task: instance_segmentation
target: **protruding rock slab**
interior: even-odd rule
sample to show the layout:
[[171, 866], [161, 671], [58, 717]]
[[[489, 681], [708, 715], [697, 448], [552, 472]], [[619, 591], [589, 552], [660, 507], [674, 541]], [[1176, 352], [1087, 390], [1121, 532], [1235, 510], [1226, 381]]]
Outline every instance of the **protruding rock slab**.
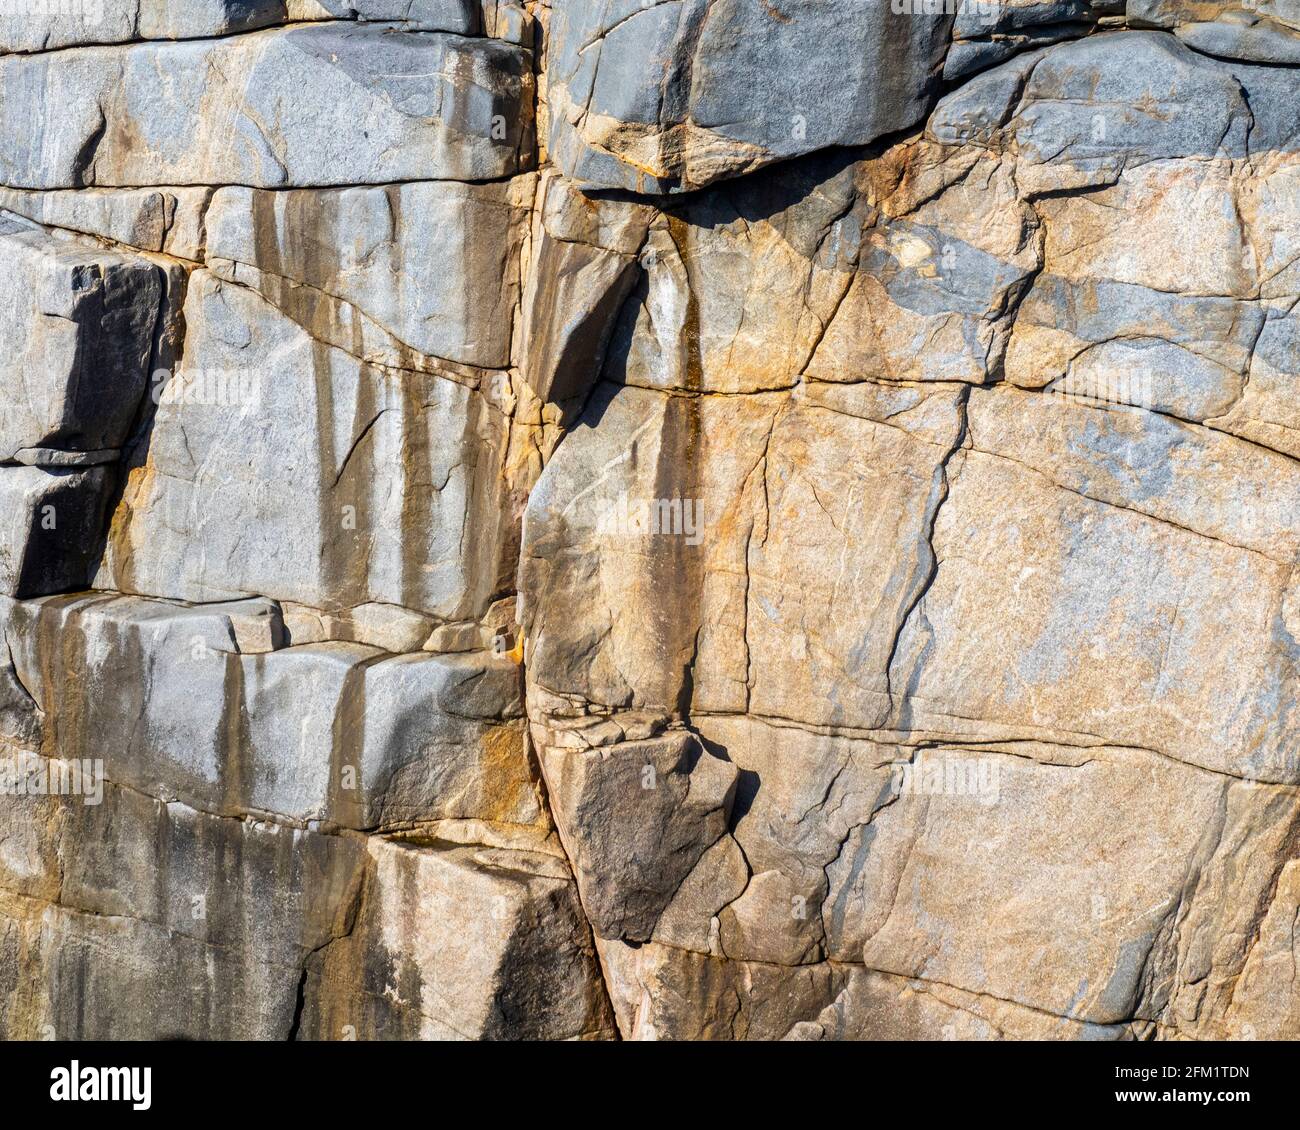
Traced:
[[373, 838], [368, 843], [368, 874], [364, 898], [351, 935], [325, 950], [304, 981], [306, 1007], [301, 1034], [306, 1039], [375, 1038], [436, 1039], [549, 1039], [610, 1038], [615, 1030], [593, 946], [572, 879], [562, 861], [532, 852], [391, 842]]
[[116, 524], [101, 586], [196, 602], [258, 593], [328, 611], [377, 602], [423, 611], [445, 620], [477, 619], [509, 582], [514, 523], [507, 466], [511, 430], [505, 374], [482, 378], [483, 389], [471, 386], [479, 374], [443, 370], [440, 375], [376, 368], [317, 340], [254, 292], [198, 271], [191, 280], [186, 305], [187, 338], [183, 364], [162, 392], [146, 463], [133, 471]]
[[144, 394], [164, 288], [162, 271], [148, 260], [56, 237], [46, 230], [0, 212], [0, 340], [6, 344], [0, 356], [0, 393], [5, 407], [0, 416], [0, 463], [12, 460], [21, 449], [42, 447], [88, 452], [122, 447]]
[[110, 779], [153, 796], [175, 797], [198, 809], [223, 814], [267, 813], [298, 822], [319, 821], [363, 829], [474, 821], [549, 829], [529, 761], [523, 724], [519, 669], [511, 660], [486, 654], [393, 656], [358, 644], [330, 643], [284, 648], [279, 608], [264, 599], [198, 607], [110, 594], [90, 594], [6, 605], [3, 619], [16, 679], [32, 698], [25, 717], [11, 709], [9, 738], [18, 740], [35, 727], [50, 755], [102, 760]]
[[693, 734], [673, 733], [646, 741], [624, 743], [587, 751], [544, 749], [541, 757], [557, 822], [575, 868], [584, 903], [594, 931], [600, 937], [648, 941], [659, 917], [701, 856], [725, 834], [737, 777], [735, 767], [705, 752]]
[[104, 467], [73, 469], [0, 465], [0, 594], [11, 596], [34, 596], [86, 587], [95, 572], [101, 546], [110, 473]]
[[951, 16], [922, 13], [897, 14], [888, 3], [862, 0], [757, 5], [741, 0], [670, 0], [665, 4], [641, 0], [631, 5], [572, 3], [556, 6], [550, 22], [548, 72], [551, 157], [566, 174], [587, 185], [655, 193], [690, 190], [782, 160], [831, 146], [864, 144], [917, 123], [924, 115], [948, 41]]
[[510, 176], [532, 164], [532, 77], [529, 51], [496, 41], [341, 23], [263, 31], [225, 39], [144, 44], [0, 58], [0, 183], [19, 188], [239, 184], [257, 187], [364, 184], [426, 179], [487, 180]]
[[23, 1], [0, 8], [0, 53], [40, 52], [85, 45], [122, 43], [140, 39], [176, 39], [223, 36], [253, 30], [282, 21], [286, 15], [286, 4], [299, 4], [316, 0], [64, 0], [27, 2]]
[[522, 371], [524, 380], [542, 402], [573, 413], [596, 382], [619, 312], [638, 276], [638, 258], [655, 212], [650, 207], [618, 200], [591, 197], [579, 191], [572, 181], [551, 171], [542, 174], [533, 227], [532, 255], [522, 302]]
[[202, 187], [138, 189], [73, 189], [46, 191], [0, 188], [0, 207], [46, 226], [88, 235], [147, 252], [162, 252], [181, 259], [201, 260], [204, 252], [204, 216], [212, 191]]
[[953, 28], [953, 43], [945, 59], [944, 77], [951, 81], [1004, 61], [1016, 53], [1089, 34], [1101, 19], [1122, 20], [1126, 0], [957, 0], [957, 10]]

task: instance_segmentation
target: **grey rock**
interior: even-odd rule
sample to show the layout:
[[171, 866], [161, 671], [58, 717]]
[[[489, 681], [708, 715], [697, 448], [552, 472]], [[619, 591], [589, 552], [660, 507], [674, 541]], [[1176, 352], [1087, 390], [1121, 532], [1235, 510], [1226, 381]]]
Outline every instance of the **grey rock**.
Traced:
[[896, 1039], [1293, 1038], [1300, 1030], [1295, 948], [1300, 836], [1300, 134], [1296, 3], [1228, 0], [838, 0], [804, 5], [681, 0], [516, 5], [509, 0], [130, 1], [107, 6], [95, 47], [84, 29], [32, 20], [23, 54], [0, 55], [0, 266], [10, 283], [0, 316], [0, 655], [0, 1035], [10, 1037]]
[[412, 30], [443, 31], [472, 36], [480, 31], [481, 13], [477, 0], [310, 0], [333, 18], [358, 19], [369, 21], [400, 21]]
[[296, 822], [323, 821], [366, 830], [470, 819], [507, 825], [548, 827], [527, 758], [517, 665], [483, 652], [449, 657], [423, 653], [395, 658], [362, 644], [330, 643], [285, 648], [279, 608], [263, 600], [191, 607], [108, 593], [8, 604], [3, 618], [16, 679], [28, 689], [42, 717], [57, 720], [43, 735], [64, 757], [102, 760], [113, 782], [223, 816], [267, 813]]
[[[6, 1031], [29, 1038], [105, 1039], [198, 1038], [281, 1040], [293, 1034], [302, 969], [309, 957], [349, 931], [365, 872], [364, 845], [342, 837], [299, 831], [274, 824], [221, 818], [115, 786], [110, 779], [98, 803], [83, 803], [83, 797], [4, 797], [5, 816], [40, 831], [25, 860], [25, 898], [0, 892], [0, 935], [23, 948], [25, 967], [47, 993], [6, 993], [0, 1017]], [[136, 1008], [122, 1008], [124, 999], [137, 1000]]]
[[0, 595], [35, 596], [86, 587], [94, 573], [102, 545], [109, 472], [101, 467], [62, 470], [42, 467], [0, 466], [0, 512], [5, 516], [0, 528]]
[[122, 447], [143, 398], [164, 289], [161, 271], [147, 260], [59, 239], [39, 227], [0, 215], [0, 334], [14, 345], [0, 361], [0, 387], [4, 391], [6, 410], [0, 418], [0, 462], [14, 459], [20, 449], [45, 447], [83, 452]]
[[12, 0], [0, 14], [0, 54], [37, 52], [77, 46], [114, 44], [145, 40], [182, 40], [228, 36], [293, 22], [333, 19], [399, 23], [411, 30], [448, 32], [467, 36], [484, 35], [524, 44], [531, 22], [521, 7], [501, 1], [457, 0]]
[[989, 34], [1030, 28], [1043, 25], [1084, 22], [1105, 13], [1122, 12], [1124, 0], [959, 0], [953, 31], [954, 40], [966, 40]]
[[119, 450], [113, 449], [80, 452], [50, 448], [36, 447], [18, 449], [13, 456], [14, 463], [25, 466], [54, 469], [79, 468], [100, 466], [117, 462], [122, 454]]
[[432, 621], [418, 613], [384, 604], [366, 604], [351, 610], [349, 616], [357, 641], [378, 646], [395, 653], [420, 651], [432, 630]]
[[1007, 379], [1027, 387], [1046, 387], [1058, 393], [1131, 404], [1190, 420], [1202, 421], [1226, 414], [1239, 399], [1247, 383], [1253, 354], [1264, 327], [1265, 310], [1259, 305], [1231, 298], [1180, 296], [1125, 283], [1091, 279], [1076, 281], [1045, 273], [1038, 276], [1018, 310], [1015, 338], [1007, 359]]
[[928, 128], [932, 137], [948, 143], [973, 141], [1003, 145], [1013, 135], [1019, 148], [1022, 185], [1032, 193], [1113, 184], [1124, 171], [1155, 161], [1194, 156], [1245, 156], [1254, 121], [1241, 85], [1227, 69], [1214, 65], [1165, 34], [1129, 32], [1064, 44], [1013, 60], [958, 89], [938, 106]]
[[677, 0], [669, 3], [570, 4], [557, 7], [551, 18], [547, 64], [551, 157], [566, 174], [586, 185], [658, 193], [689, 190], [828, 146], [865, 144], [915, 124], [925, 114], [948, 41], [951, 17], [940, 14], [896, 15], [887, 4], [844, 0], [813, 6], [794, 4], [762, 7], [731, 1]]
[[506, 183], [477, 185], [437, 182], [337, 190], [269, 192], [230, 187], [216, 192], [207, 220], [208, 262], [218, 276], [252, 286], [316, 337], [376, 363], [405, 368], [429, 368], [428, 358], [497, 369], [509, 366], [514, 312], [519, 303], [520, 257], [533, 195], [533, 177], [523, 177]]
[[1210, 55], [1276, 65], [1300, 65], [1300, 30], [1264, 25], [1245, 27], [1216, 23], [1204, 24], [1190, 24], [1177, 29], [1178, 38], [1194, 49]]
[[285, 0], [288, 17], [292, 20], [305, 20], [328, 17], [332, 18], [398, 22], [412, 30], [445, 31], [463, 35], [482, 35], [528, 46], [532, 43], [534, 21], [522, 4], [507, 0]]
[[[266, 822], [224, 819], [107, 783], [99, 803], [83, 804], [79, 798], [0, 797], [3, 815], [36, 832], [21, 859], [11, 838], [4, 858], [11, 876], [20, 862], [25, 868], [21, 896], [0, 891], [0, 945], [21, 947], [26, 968], [50, 993], [4, 992], [0, 1021], [8, 1033], [76, 1039], [206, 1038], [245, 1039], [548, 1038], [609, 1037], [614, 1029], [574, 885], [562, 861], [536, 852], [329, 834]], [[117, 1007], [126, 998], [139, 1000], [133, 1009]]]
[[1122, 19], [1124, 0], [960, 0], [953, 29], [953, 43], [945, 59], [944, 78], [951, 81], [1001, 62], [1022, 51], [1088, 34], [1104, 16]]
[[[285, 28], [225, 39], [109, 47], [0, 58], [0, 181], [11, 187], [35, 189], [240, 184], [258, 187], [360, 184], [422, 179], [486, 180], [508, 176], [531, 165], [532, 81], [529, 52], [495, 41], [341, 24]], [[309, 118], [299, 112], [307, 102], [317, 109]]]
[[692, 734], [673, 733], [648, 741], [626, 743], [587, 752], [542, 748], [542, 764], [554, 810], [594, 932], [599, 938], [644, 941], [651, 937], [658, 918], [702, 855], [725, 835], [736, 781], [736, 768], [706, 752]]
[[284, 20], [287, 0], [75, 0], [50, 3], [39, 1], [8, 4], [0, 14], [0, 53], [46, 51], [73, 46], [120, 43], [140, 39], [175, 39], [222, 36], [264, 27]]
[[1153, 26], [1171, 29], [1188, 45], [1209, 55], [1252, 62], [1293, 66], [1300, 62], [1300, 14], [1288, 0], [1201, 0], [1194, 4], [1175, 3], [1170, 0], [1128, 0], [1127, 11], [1129, 22], [1137, 26]]
[[458, 382], [458, 373], [434, 375], [380, 370], [319, 342], [251, 290], [196, 272], [190, 283], [186, 305], [187, 339], [183, 365], [163, 389], [146, 460], [127, 487], [126, 506], [104, 565], [103, 587], [199, 602], [259, 593], [329, 611], [378, 602], [457, 621], [481, 615], [509, 575], [509, 519], [503, 501], [510, 422], [490, 394]]
[[64, 229], [150, 252], [160, 252], [190, 260], [201, 260], [204, 248], [204, 214], [212, 191], [205, 188], [170, 188], [162, 189], [83, 189], [42, 192], [0, 188], [0, 207], [48, 227]]

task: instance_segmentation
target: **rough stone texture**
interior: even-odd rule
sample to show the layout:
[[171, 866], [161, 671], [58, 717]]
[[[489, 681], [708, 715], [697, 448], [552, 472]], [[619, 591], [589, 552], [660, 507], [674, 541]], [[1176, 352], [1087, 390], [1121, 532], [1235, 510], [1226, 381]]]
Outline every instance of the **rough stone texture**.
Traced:
[[[509, 379], [503, 374], [483, 378], [481, 387], [460, 374], [379, 369], [314, 338], [254, 292], [198, 271], [191, 280], [185, 310], [187, 336], [184, 362], [162, 391], [145, 463], [131, 471], [105, 563], [107, 588], [198, 601], [261, 594], [325, 609], [348, 608], [376, 601], [421, 610], [448, 621], [480, 616], [510, 577], [506, 467], [512, 422], [507, 412]], [[292, 493], [275, 487], [293, 481]]]
[[103, 526], [115, 480], [115, 465], [143, 407], [151, 362], [169, 357], [176, 280], [173, 272], [144, 256], [107, 251], [88, 240], [42, 228], [14, 214], [0, 211], [0, 337], [11, 344], [0, 364], [4, 411], [0, 416], [0, 494], [7, 523], [0, 529], [0, 595], [29, 596], [87, 587], [95, 575], [103, 546]]
[[636, 0], [626, 4], [594, 2], [557, 5], [551, 18], [548, 81], [551, 156], [565, 174], [591, 186], [662, 192], [687, 190], [829, 146], [863, 144], [914, 124], [923, 114], [946, 44], [951, 20], [943, 15], [897, 18], [888, 5], [867, 0], [835, 0], [815, 5], [789, 3], [754, 5], [732, 0]]
[[1300, 12], [1286, 0], [1194, 0], [1190, 3], [1172, 0], [1129, 0], [1127, 7], [1128, 18], [1137, 26], [1152, 26], [1172, 29], [1183, 42], [1209, 55], [1271, 64], [1300, 65]]
[[59, 0], [53, 3], [40, 1], [8, 3], [0, 16], [0, 53], [29, 53], [83, 45], [126, 42], [138, 39], [172, 39], [213, 37], [262, 28], [286, 17], [286, 0]]
[[480, 185], [428, 182], [377, 188], [264, 192], [232, 187], [218, 190], [207, 213], [207, 258], [217, 276], [253, 288], [321, 340], [388, 367], [428, 368], [430, 358], [500, 370], [510, 366], [514, 313], [519, 304], [521, 245], [526, 234], [533, 195], [533, 178], [525, 176], [506, 182]]
[[10, 187], [42, 189], [236, 183], [259, 187], [356, 184], [422, 179], [488, 179], [508, 175], [530, 164], [532, 78], [527, 50], [489, 40], [328, 23], [194, 42], [105, 47], [0, 58], [0, 133], [29, 139], [0, 153], [0, 180]]
[[0, 507], [5, 515], [5, 525], [0, 534], [0, 594], [31, 595], [87, 586], [94, 575], [101, 541], [108, 482], [105, 467], [89, 467], [85, 469], [17, 465], [0, 467]]
[[0, 385], [5, 391], [6, 409], [0, 421], [0, 462], [9, 462], [24, 448], [47, 448], [85, 452], [122, 448], [144, 393], [163, 290], [159, 269], [145, 259], [106, 252], [51, 237], [46, 230], [0, 216], [0, 333], [13, 345], [0, 362]]
[[0, 25], [0, 627], [0, 1034], [9, 1037], [828, 1039], [1300, 1039], [1300, 398], [1300, 19], [1290, 3], [1045, 0], [799, 4], [348, 2], [105, 4], [99, 26]]
[[357, 0], [9, 0], [0, 13], [0, 54], [41, 52], [74, 46], [126, 43], [141, 40], [180, 40], [227, 36], [292, 22], [336, 19], [393, 22], [411, 30], [449, 32], [468, 36], [485, 35], [523, 44], [531, 22], [522, 8], [501, 0]]
[[953, 80], [1002, 62], [1019, 52], [1089, 34], [1098, 24], [1119, 17], [1125, 10], [1124, 0], [957, 0], [952, 43], [945, 60], [944, 78]]
[[[256, 810], [303, 822], [320, 820], [363, 829], [387, 829], [437, 821], [487, 820], [545, 829], [547, 823], [527, 764], [517, 665], [482, 653], [443, 656], [420, 653], [394, 656], [364, 645], [335, 642], [285, 647], [279, 607], [265, 600], [191, 607], [99, 593], [14, 604], [6, 615], [6, 633], [17, 676], [47, 724], [42, 741], [61, 756], [92, 758], [112, 749], [117, 782], [153, 796], [167, 793], [194, 807], [224, 815]], [[131, 698], [110, 691], [117, 681], [136, 689]], [[178, 707], [192, 697], [192, 709]]]
[[205, 238], [203, 219], [212, 190], [202, 188], [71, 190], [41, 192], [0, 188], [0, 208], [50, 228], [96, 237], [111, 243], [190, 260], [202, 259]]
[[566, 832], [579, 884], [596, 936], [648, 941], [662, 912], [705, 852], [725, 836], [736, 781], [736, 767], [705, 753], [695, 736], [677, 733], [647, 741], [623, 743], [578, 754], [566, 750], [549, 755], [544, 765], [552, 804]]
[[[1293, 415], [1276, 398], [1292, 304], [1283, 185], [1296, 165], [1280, 72], [1218, 65], [1164, 35], [1113, 32], [1012, 61], [961, 86], [936, 108], [925, 133], [854, 162], [838, 158], [765, 173], [674, 208], [652, 227], [598, 389], [530, 496], [521, 569], [531, 709], [544, 767], [618, 746], [620, 727], [689, 727], [740, 770], [728, 845], [704, 853], [647, 944], [595, 926], [624, 1035], [650, 1037], [995, 1037], [1284, 1034], [1290, 1008], [1235, 993], [1245, 967], [1283, 961], [1263, 924], [1284, 919], [1300, 769], [1296, 628], [1300, 511]], [[645, 500], [692, 502], [703, 536], [651, 524], [626, 521]], [[604, 843], [600, 821], [554, 807], [571, 859]], [[604, 898], [645, 886], [607, 865]], [[1292, 1001], [1288, 974], [1273, 989]]]
[[469, 847], [395, 846], [372, 839], [368, 846], [373, 879], [351, 936], [323, 953], [317, 988], [309, 974], [308, 991], [315, 989], [321, 1000], [301, 1030], [305, 1038], [338, 1038], [350, 1025], [358, 1036], [416, 1039], [607, 1039], [615, 1034], [614, 1020], [597, 970], [596, 957], [566, 865], [552, 856], [522, 851]]

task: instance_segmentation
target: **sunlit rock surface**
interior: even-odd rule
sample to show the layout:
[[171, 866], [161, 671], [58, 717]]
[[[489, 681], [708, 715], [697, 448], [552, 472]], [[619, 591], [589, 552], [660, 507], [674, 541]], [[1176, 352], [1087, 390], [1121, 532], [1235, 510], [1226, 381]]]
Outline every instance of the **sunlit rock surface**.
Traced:
[[0, 21], [0, 1028], [5, 1037], [332, 1039], [1300, 1039], [1295, 921], [1300, 894], [1300, 70], [1300, 16], [1282, 1], [1042, 0], [801, 4], [270, 0], [109, 1]]

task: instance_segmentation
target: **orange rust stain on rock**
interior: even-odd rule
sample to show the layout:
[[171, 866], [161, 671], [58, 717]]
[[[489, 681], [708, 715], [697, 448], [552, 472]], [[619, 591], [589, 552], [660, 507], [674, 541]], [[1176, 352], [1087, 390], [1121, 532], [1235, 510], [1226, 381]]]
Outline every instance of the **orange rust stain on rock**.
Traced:
[[506, 724], [491, 727], [483, 735], [481, 741], [481, 767], [485, 790], [481, 801], [482, 811], [471, 814], [474, 818], [505, 824], [518, 823], [520, 804], [533, 794], [534, 784], [529, 768], [522, 725]]

